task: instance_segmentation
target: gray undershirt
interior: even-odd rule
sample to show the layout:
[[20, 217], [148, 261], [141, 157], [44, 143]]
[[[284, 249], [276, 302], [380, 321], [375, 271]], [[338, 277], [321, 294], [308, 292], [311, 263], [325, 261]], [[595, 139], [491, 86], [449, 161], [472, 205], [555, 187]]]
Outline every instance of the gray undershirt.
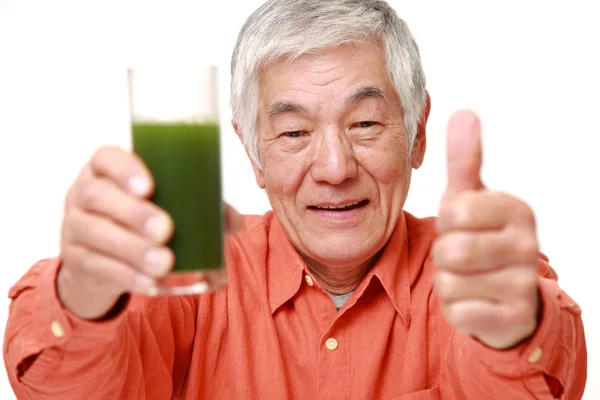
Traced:
[[351, 292], [344, 294], [340, 295], [336, 295], [329, 293], [329, 294], [333, 301], [336, 307], [337, 311], [339, 311], [347, 300], [353, 293], [355, 291], [351, 291]]

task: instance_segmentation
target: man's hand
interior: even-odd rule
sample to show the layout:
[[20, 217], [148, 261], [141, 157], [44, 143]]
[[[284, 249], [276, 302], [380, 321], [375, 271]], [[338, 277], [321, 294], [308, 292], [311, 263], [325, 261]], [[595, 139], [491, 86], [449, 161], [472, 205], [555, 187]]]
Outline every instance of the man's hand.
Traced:
[[458, 329], [473, 336], [491, 348], [500, 349], [510, 348], [533, 334], [537, 327], [537, 317], [539, 306], [537, 280], [538, 246], [533, 212], [524, 202], [507, 194], [486, 190], [480, 179], [482, 159], [480, 121], [472, 112], [462, 111], [455, 114], [449, 122], [447, 141], [448, 184], [440, 206], [438, 226], [440, 235], [433, 246], [433, 256], [438, 269], [435, 284], [435, 289], [442, 301], [442, 311], [449, 323]]
[[148, 200], [153, 190], [154, 181], [144, 163], [135, 155], [115, 147], [105, 147], [99, 149], [85, 167], [68, 192], [66, 198], [61, 240], [61, 266], [57, 279], [57, 292], [64, 306], [83, 318], [92, 319], [101, 317], [109, 311], [122, 294], [130, 292], [144, 292], [154, 283], [154, 279], [167, 273], [173, 265], [174, 256], [166, 244], [173, 230], [173, 224], [169, 215]]
[[[57, 279], [57, 293], [64, 306], [82, 318], [95, 319], [105, 316], [113, 307], [123, 293], [146, 293], [156, 279], [168, 273], [174, 265], [174, 253], [166, 246], [174, 228], [172, 218], [149, 200], [154, 188], [154, 181], [147, 167], [137, 155], [115, 147], [103, 147], [98, 150], [67, 193], [61, 239], [61, 255], [62, 263]], [[226, 204], [225, 228], [230, 232], [240, 229], [241, 216]]]

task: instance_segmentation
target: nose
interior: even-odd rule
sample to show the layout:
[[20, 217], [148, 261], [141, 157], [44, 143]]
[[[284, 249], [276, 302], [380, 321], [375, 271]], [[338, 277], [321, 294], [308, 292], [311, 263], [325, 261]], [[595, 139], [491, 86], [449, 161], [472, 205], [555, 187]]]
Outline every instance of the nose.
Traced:
[[328, 130], [324, 132], [315, 151], [314, 158], [311, 168], [311, 175], [315, 182], [323, 182], [335, 185], [339, 184], [348, 179], [356, 177], [358, 168], [352, 144], [343, 130], [337, 128]]

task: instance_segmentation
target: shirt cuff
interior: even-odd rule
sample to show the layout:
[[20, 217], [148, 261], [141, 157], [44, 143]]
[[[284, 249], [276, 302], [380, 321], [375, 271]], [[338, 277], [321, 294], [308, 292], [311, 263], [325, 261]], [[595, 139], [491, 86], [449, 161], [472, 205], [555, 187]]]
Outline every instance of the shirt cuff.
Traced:
[[66, 349], [83, 350], [90, 348], [96, 349], [115, 340], [119, 331], [119, 325], [123, 323], [125, 312], [121, 312], [112, 319], [100, 321], [92, 321], [86, 320], [71, 312], [63, 306], [58, 296], [56, 288], [56, 279], [61, 260], [57, 258], [42, 261], [37, 264], [16, 284], [10, 289], [9, 296], [13, 301], [11, 312], [15, 327], [9, 338], [10, 342], [7, 356], [14, 362], [19, 363], [29, 357], [38, 355], [35, 362], [40, 363], [53, 353], [58, 353], [50, 358], [55, 358]]
[[4, 352], [9, 375], [25, 383], [43, 382], [46, 376], [58, 366], [65, 353], [74, 351], [79, 353], [104, 351], [102, 345], [112, 343], [118, 335], [126, 312], [122, 312], [113, 319], [99, 322], [84, 320], [63, 307], [56, 290], [56, 279], [61, 260], [57, 258], [39, 261], [9, 290], [9, 296], [12, 300], [9, 319], [5, 335]]
[[55, 266], [46, 269], [41, 277], [38, 298], [37, 310], [43, 310], [43, 304], [47, 305], [47, 310], [45, 313], [48, 317], [50, 331], [54, 337], [58, 340], [57, 344], [66, 346], [80, 350], [88, 347], [92, 347], [113, 342], [118, 335], [118, 328], [123, 322], [124, 317], [126, 313], [127, 303], [120, 312], [109, 319], [97, 321], [87, 320], [78, 316], [63, 306], [61, 301], [58, 296], [56, 283], [57, 279], [57, 275], [60, 268], [60, 259], [58, 259]]

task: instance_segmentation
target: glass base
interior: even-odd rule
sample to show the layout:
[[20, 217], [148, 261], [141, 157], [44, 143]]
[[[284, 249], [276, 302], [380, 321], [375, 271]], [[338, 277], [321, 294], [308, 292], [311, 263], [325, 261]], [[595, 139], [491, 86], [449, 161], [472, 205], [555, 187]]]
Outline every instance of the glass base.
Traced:
[[226, 273], [224, 268], [219, 269], [191, 271], [173, 272], [157, 281], [157, 285], [149, 289], [147, 293], [149, 296], [170, 295], [189, 295], [207, 293], [217, 290], [225, 286], [226, 282]]

